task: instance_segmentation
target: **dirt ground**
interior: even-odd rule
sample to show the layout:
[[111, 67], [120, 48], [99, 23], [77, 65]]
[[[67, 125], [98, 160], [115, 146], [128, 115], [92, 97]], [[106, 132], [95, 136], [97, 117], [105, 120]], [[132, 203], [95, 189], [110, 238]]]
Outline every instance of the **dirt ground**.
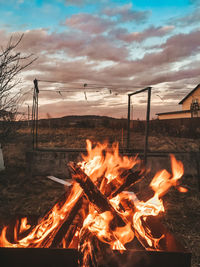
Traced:
[[[34, 215], [41, 217], [48, 211], [64, 192], [64, 187], [44, 177], [31, 177], [26, 169], [25, 152], [31, 149], [32, 140], [30, 134], [26, 132], [21, 132], [16, 134], [13, 139], [3, 143], [4, 158], [6, 167], [5, 171], [0, 172], [0, 226], [5, 225], [13, 218], [19, 215], [23, 216]], [[162, 220], [167, 227], [188, 250], [192, 252], [192, 267], [200, 267], [200, 192], [198, 192], [197, 177], [183, 177], [182, 184], [188, 189], [188, 193], [181, 193], [172, 188], [164, 198], [165, 213]], [[149, 138], [150, 149], [177, 151], [199, 151], [199, 140], [159, 137], [159, 136]], [[75, 132], [71, 131], [71, 135], [66, 133], [62, 134], [57, 134], [57, 137], [51, 141], [51, 145], [58, 146], [72, 144], [72, 140], [76, 140], [76, 147], [79, 146]], [[80, 130], [76, 132], [81, 136], [81, 140], [82, 147], [85, 142], [86, 137], [102, 141], [104, 132], [97, 131], [93, 134], [92, 131], [85, 136], [84, 131]], [[143, 136], [135, 135], [135, 141], [132, 146], [142, 149], [143, 145], [139, 142], [144, 139]], [[41, 145], [48, 146], [49, 142], [48, 138], [45, 139], [45, 135], [49, 135], [49, 133], [42, 132], [40, 136]], [[110, 140], [116, 138], [114, 137], [122, 133], [117, 132], [110, 136]]]

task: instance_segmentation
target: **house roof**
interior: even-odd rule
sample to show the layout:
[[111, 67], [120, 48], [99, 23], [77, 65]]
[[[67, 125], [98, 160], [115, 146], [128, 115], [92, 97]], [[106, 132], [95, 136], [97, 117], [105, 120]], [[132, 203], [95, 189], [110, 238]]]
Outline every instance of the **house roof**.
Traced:
[[191, 110], [183, 110], [179, 111], [175, 111], [169, 112], [160, 113], [156, 113], [156, 115], [162, 115], [175, 114], [180, 114], [187, 113], [191, 113]]
[[197, 90], [200, 86], [200, 84], [198, 84], [195, 88], [188, 93], [179, 103], [179, 104], [183, 104], [184, 101]]

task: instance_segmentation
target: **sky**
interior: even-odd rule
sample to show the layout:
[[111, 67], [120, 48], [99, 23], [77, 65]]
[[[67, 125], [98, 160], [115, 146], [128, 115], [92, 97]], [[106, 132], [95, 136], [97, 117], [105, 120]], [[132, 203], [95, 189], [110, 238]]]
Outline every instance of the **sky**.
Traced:
[[[32, 54], [38, 59], [21, 74], [21, 80], [20, 89], [23, 93], [21, 110], [26, 111], [28, 105], [32, 106], [33, 79], [37, 78], [40, 91], [39, 96], [39, 117], [58, 117], [70, 115], [103, 115], [121, 118], [127, 118], [127, 94], [151, 86], [152, 90], [151, 109], [151, 118], [156, 118], [156, 113], [180, 110], [181, 106], [177, 104], [200, 82], [200, 0], [147, 0], [124, 1], [118, 0], [49, 0], [0, 0], [0, 39], [1, 47], [6, 47], [8, 41], [11, 36], [14, 43], [23, 33], [24, 37], [16, 49], [24, 55]], [[132, 114], [133, 118], [145, 118], [147, 94], [143, 93], [131, 98]]]

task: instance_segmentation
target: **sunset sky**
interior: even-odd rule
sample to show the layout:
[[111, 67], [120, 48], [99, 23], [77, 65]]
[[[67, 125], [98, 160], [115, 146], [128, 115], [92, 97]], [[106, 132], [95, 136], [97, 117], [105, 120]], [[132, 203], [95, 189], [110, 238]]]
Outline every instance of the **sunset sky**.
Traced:
[[[40, 117], [56, 117], [68, 115], [104, 115], [122, 118], [127, 116], [127, 94], [148, 86], [152, 86], [152, 96], [151, 117], [157, 118], [155, 113], [178, 110], [182, 107], [177, 103], [192, 89], [200, 82], [200, 0], [165, 0], [137, 0], [133, 1], [89, 0], [56, 0], [52, 1], [32, 0], [0, 0], [0, 43], [4, 48], [11, 35], [15, 40], [24, 32], [24, 36], [18, 48], [24, 54], [34, 54], [38, 59], [21, 75], [22, 81], [21, 88], [25, 93], [23, 99], [25, 104], [20, 108], [25, 111], [32, 102], [33, 79], [38, 78], [41, 91], [39, 95]], [[144, 93], [133, 98], [132, 102], [134, 118], [144, 118], [146, 106], [146, 99], [147, 95]], [[56, 83], [41, 81], [55, 81]]]

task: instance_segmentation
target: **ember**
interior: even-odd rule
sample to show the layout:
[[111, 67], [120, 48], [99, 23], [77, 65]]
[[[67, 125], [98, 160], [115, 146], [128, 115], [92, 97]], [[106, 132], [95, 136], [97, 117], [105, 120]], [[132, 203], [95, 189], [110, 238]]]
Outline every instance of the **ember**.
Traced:
[[31, 226], [25, 217], [17, 222], [11, 237], [10, 233], [9, 226], [4, 227], [0, 235], [0, 247], [28, 248], [49, 248], [58, 247], [78, 249], [81, 256], [79, 266], [95, 266], [106, 263], [105, 254], [112, 255], [114, 250], [118, 250], [122, 253], [132, 244], [133, 249], [135, 244], [139, 247], [143, 247], [145, 250], [158, 251], [168, 246], [165, 231], [159, 233], [155, 231], [152, 222], [154, 218], [164, 211], [163, 202], [161, 198], [169, 190], [171, 186], [175, 186], [180, 192], [185, 192], [186, 188], [178, 186], [178, 180], [183, 176], [183, 165], [171, 154], [171, 161], [172, 175], [166, 169], [159, 172], [153, 177], [150, 187], [154, 191], [154, 195], [146, 201], [139, 200], [133, 190], [133, 185], [140, 182], [146, 176], [146, 171], [141, 161], [136, 157], [119, 156], [118, 144], [114, 144], [110, 148], [107, 143], [102, 144], [98, 143], [93, 147], [91, 142], [87, 140], [87, 155], [82, 155], [83, 161], [78, 163], [70, 162], [69, 167], [71, 171], [73, 179], [73, 184], [68, 195], [64, 194], [54, 207], [35, 225]]

